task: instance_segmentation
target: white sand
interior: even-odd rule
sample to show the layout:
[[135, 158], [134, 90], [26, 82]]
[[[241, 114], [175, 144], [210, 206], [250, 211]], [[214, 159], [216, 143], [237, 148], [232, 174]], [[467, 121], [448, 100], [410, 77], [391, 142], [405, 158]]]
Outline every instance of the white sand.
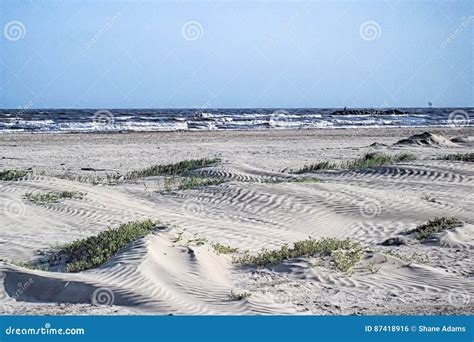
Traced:
[[[384, 314], [472, 314], [474, 296], [472, 259], [474, 247], [474, 163], [434, 160], [440, 154], [473, 152], [472, 140], [438, 146], [402, 146], [393, 144], [425, 129], [348, 129], [336, 130], [238, 132], [195, 132], [140, 134], [35, 135], [0, 135], [0, 169], [32, 168], [34, 174], [24, 181], [0, 182], [0, 258], [7, 260], [0, 263], [0, 312], [23, 314]], [[74, 274], [31, 270], [16, 265], [37, 258], [39, 251], [96, 234], [110, 226], [142, 218], [160, 219], [169, 229], [139, 240], [101, 268]], [[243, 269], [232, 263], [232, 255], [217, 254], [210, 245], [217, 242], [253, 252], [263, 248], [276, 248], [309, 237], [351, 237], [369, 249], [350, 275], [341, 273], [317, 258], [303, 258], [268, 268]], [[219, 157], [223, 162], [200, 171], [228, 179], [221, 185], [163, 194], [162, 177], [154, 177], [113, 186], [95, 185], [56, 177], [76, 177], [128, 171], [149, 166], [202, 157]], [[267, 181], [293, 177], [283, 170], [325, 160], [340, 161], [359, 157], [370, 150], [390, 153], [411, 152], [419, 158], [415, 161], [367, 170], [317, 172], [321, 183], [273, 183]], [[384, 247], [378, 244], [437, 216], [456, 216], [464, 226], [435, 235], [429, 245], [410, 239], [408, 245]], [[75, 190], [88, 193], [85, 198], [41, 205], [32, 204], [21, 198], [25, 192]], [[474, 128], [436, 130], [447, 137], [474, 136]], [[251, 292], [251, 297], [244, 301], [228, 301], [230, 290], [238, 293]], [[104, 300], [107, 305], [92, 305], [92, 298]], [[79, 170], [86, 167], [109, 170], [95, 172]], [[189, 240], [207, 238], [203, 246]], [[369, 147], [374, 141], [388, 146]], [[434, 203], [423, 198], [426, 194], [436, 199]]]

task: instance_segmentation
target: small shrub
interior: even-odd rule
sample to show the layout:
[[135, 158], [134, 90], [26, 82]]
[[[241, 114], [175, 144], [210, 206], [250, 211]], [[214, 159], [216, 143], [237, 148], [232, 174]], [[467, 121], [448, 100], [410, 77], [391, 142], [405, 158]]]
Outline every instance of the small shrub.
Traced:
[[239, 301], [244, 300], [250, 297], [251, 295], [252, 294], [248, 292], [238, 293], [237, 293], [232, 290], [228, 296], [229, 301]]
[[186, 245], [188, 246], [192, 244], [196, 245], [197, 246], [201, 246], [206, 244], [207, 243], [207, 239], [205, 238], [194, 238], [196, 239], [192, 239], [188, 240]]
[[98, 235], [75, 241], [60, 248], [59, 252], [56, 253], [56, 259], [65, 258], [68, 272], [77, 272], [98, 267], [106, 262], [117, 253], [124, 248], [130, 243], [146, 235], [154, 230], [159, 223], [151, 220], [146, 220], [142, 221], [134, 221], [123, 224], [114, 229], [109, 229], [98, 234]]
[[237, 248], [233, 248], [227, 245], [228, 246], [218, 243], [216, 243], [212, 245], [212, 246], [216, 253], [221, 254], [229, 254], [238, 252], [238, 250]]
[[42, 270], [46, 271], [48, 269], [45, 267], [43, 267], [39, 265], [34, 264], [30, 262], [24, 262], [11, 260], [10, 263], [17, 266], [33, 270]]
[[335, 264], [337, 269], [342, 272], [347, 272], [359, 262], [363, 253], [363, 249], [359, 246], [353, 248], [345, 250], [337, 250], [333, 253], [334, 259]]
[[457, 218], [451, 217], [442, 217], [440, 218], [436, 218], [427, 222], [427, 223], [419, 225], [408, 233], [415, 233], [415, 237], [419, 240], [423, 240], [430, 236], [431, 234], [440, 232], [446, 230], [453, 229], [463, 224]]
[[262, 267], [270, 265], [282, 263], [284, 261], [299, 257], [307, 257], [316, 255], [329, 254], [337, 250], [350, 250], [360, 248], [360, 244], [349, 239], [342, 240], [334, 238], [324, 238], [317, 240], [310, 238], [300, 241], [294, 243], [292, 249], [286, 244], [279, 249], [275, 250], [263, 249], [254, 255], [247, 253], [233, 261], [243, 266], [253, 266]]
[[15, 181], [20, 180], [26, 177], [29, 173], [28, 171], [22, 170], [3, 170], [5, 171], [0, 171], [0, 181]]
[[30, 193], [32, 192], [25, 193], [24, 198], [33, 203], [38, 204], [52, 203], [58, 202], [62, 199], [83, 199], [86, 194], [81, 192], [75, 191], [63, 191], [61, 192], [35, 193]]

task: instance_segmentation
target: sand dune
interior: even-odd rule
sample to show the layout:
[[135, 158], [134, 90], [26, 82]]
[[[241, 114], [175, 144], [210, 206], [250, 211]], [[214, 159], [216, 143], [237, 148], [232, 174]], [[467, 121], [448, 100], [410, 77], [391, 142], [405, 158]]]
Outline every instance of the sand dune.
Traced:
[[[0, 182], [1, 217], [0, 244], [0, 312], [63, 314], [371, 314], [472, 314], [473, 286], [474, 214], [472, 210], [474, 187], [474, 165], [469, 162], [438, 160], [439, 155], [472, 152], [470, 143], [422, 144], [393, 144], [403, 138], [422, 132], [411, 129], [365, 129], [367, 130], [189, 133], [157, 134], [63, 135], [47, 136], [34, 135], [0, 136], [0, 143], [15, 144], [2, 152], [1, 169], [32, 168], [34, 172], [25, 180]], [[25, 268], [18, 263], [41, 259], [45, 252], [56, 246], [99, 233], [109, 226], [144, 218], [158, 219], [167, 227], [133, 243], [102, 267], [78, 273], [50, 272]], [[232, 254], [218, 254], [211, 245], [218, 243], [253, 252], [304, 239], [308, 237], [350, 238], [360, 242], [366, 250], [351, 274], [338, 272], [327, 258], [299, 258], [266, 268], [243, 268], [232, 262]], [[110, 171], [83, 171], [85, 167], [123, 172], [148, 166], [201, 157], [219, 157], [222, 161], [216, 165], [198, 170], [204, 176], [222, 178], [224, 183], [195, 189], [163, 191], [163, 177], [152, 177], [109, 185], [98, 185], [66, 179], [64, 175], [102, 175]], [[314, 174], [295, 175], [287, 171], [313, 162], [350, 160], [375, 149], [369, 145], [376, 141], [382, 144], [376, 149], [389, 154], [408, 152], [417, 156], [416, 160], [367, 169], [318, 171]], [[403, 233], [437, 216], [454, 216], [464, 223], [460, 227], [434, 235], [429, 242], [423, 243]], [[33, 204], [22, 198], [26, 192], [65, 191], [88, 193], [83, 199], [67, 199], [57, 203]], [[473, 129], [439, 131], [447, 138], [474, 136]], [[382, 241], [402, 236], [407, 242], [399, 246], [382, 246]], [[252, 294], [247, 300], [229, 300], [230, 292]], [[304, 177], [319, 177], [320, 182], [293, 182]], [[55, 154], [45, 159], [44, 146]]]

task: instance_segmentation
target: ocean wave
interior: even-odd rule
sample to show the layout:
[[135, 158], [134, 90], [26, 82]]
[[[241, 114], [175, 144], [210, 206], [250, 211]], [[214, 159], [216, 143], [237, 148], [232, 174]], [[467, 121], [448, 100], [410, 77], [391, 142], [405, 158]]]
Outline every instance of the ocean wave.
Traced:
[[[0, 110], [0, 133], [31, 132], [35, 133], [94, 132], [119, 132], [126, 131], [139, 132], [197, 130], [252, 130], [275, 129], [309, 129], [367, 127], [414, 127], [462, 125], [467, 126], [473, 126], [474, 110], [471, 108], [454, 109], [450, 108], [436, 109], [432, 108], [415, 108], [407, 110], [398, 110], [395, 115], [391, 109], [385, 115], [383, 111], [377, 110], [376, 114], [369, 114], [372, 110], [349, 111], [344, 114], [333, 114], [338, 111], [331, 109], [284, 109], [280, 110], [264, 109], [211, 109], [207, 110], [185, 109], [151, 110], [91, 110], [30, 110], [26, 111], [10, 110]], [[450, 113], [455, 112], [463, 114], [464, 121], [458, 119], [454, 123], [450, 118]], [[97, 112], [107, 115], [97, 121]]]

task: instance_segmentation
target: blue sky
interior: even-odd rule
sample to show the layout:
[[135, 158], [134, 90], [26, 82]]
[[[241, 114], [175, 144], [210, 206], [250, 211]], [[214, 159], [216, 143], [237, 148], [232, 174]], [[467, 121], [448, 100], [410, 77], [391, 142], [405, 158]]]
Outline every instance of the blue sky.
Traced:
[[473, 68], [474, 16], [473, 1], [319, 1], [315, 2], [197, 1], [188, 2], [152, 1], [21, 1], [3, 0], [0, 4], [0, 23], [2, 30], [0, 40], [0, 108], [164, 108], [215, 107], [421, 107], [432, 101], [434, 106], [474, 106]]

